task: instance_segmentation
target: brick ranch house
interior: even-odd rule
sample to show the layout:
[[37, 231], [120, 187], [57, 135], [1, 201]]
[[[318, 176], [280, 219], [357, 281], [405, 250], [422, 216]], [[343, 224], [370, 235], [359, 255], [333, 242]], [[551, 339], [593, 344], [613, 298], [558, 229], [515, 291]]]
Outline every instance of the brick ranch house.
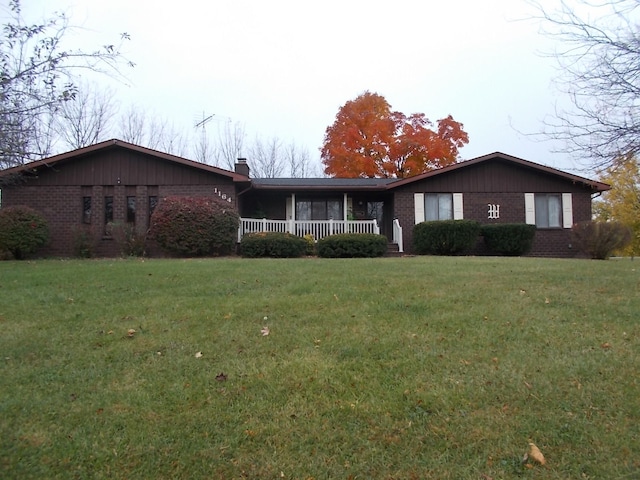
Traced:
[[[412, 226], [425, 220], [472, 219], [484, 223], [530, 223], [538, 227], [530, 256], [571, 257], [577, 255], [571, 244], [570, 228], [574, 223], [590, 220], [592, 198], [611, 187], [605, 184], [501, 153], [494, 153], [406, 179], [349, 179], [327, 178], [297, 179], [252, 179], [246, 160], [238, 160], [234, 172], [117, 140], [110, 140], [21, 166], [0, 171], [0, 208], [15, 205], [28, 205], [43, 214], [50, 226], [51, 240], [41, 253], [46, 255], [67, 256], [72, 254], [74, 237], [82, 227], [95, 233], [98, 256], [116, 256], [119, 250], [105, 228], [111, 222], [128, 223], [141, 233], [148, 231], [152, 210], [162, 198], [171, 195], [216, 196], [238, 209], [241, 217], [238, 240], [247, 232], [264, 231], [285, 231], [300, 235], [311, 234], [317, 239], [333, 233], [347, 232], [372, 232], [384, 234], [401, 252], [412, 253]], [[483, 253], [481, 241], [474, 253]]]

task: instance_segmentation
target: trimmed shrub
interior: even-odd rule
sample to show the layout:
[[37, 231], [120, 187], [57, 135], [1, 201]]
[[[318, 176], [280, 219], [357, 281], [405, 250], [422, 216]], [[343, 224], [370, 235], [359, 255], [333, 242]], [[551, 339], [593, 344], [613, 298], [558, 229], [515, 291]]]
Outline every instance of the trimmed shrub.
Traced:
[[306, 254], [308, 247], [308, 242], [303, 238], [288, 233], [270, 232], [260, 232], [244, 235], [240, 245], [240, 249], [242, 256], [252, 258], [262, 257], [285, 258], [291, 258], [300, 257]]
[[308, 256], [312, 256], [316, 254], [316, 244], [314, 236], [311, 234], [307, 234], [303, 237], [307, 243], [306, 255]]
[[608, 222], [591, 221], [575, 224], [572, 226], [572, 240], [578, 250], [593, 259], [606, 259], [610, 257], [613, 252], [626, 246], [632, 239], [632, 232], [630, 228], [618, 222]]
[[28, 255], [34, 252], [46, 243], [49, 237], [49, 230], [47, 222], [42, 215], [32, 208], [25, 206], [16, 206], [12, 207], [7, 207], [0, 210], [0, 251], [7, 251], [17, 260], [23, 259]]
[[449, 255], [453, 255], [461, 253], [472, 248], [475, 244], [480, 231], [480, 224], [472, 220], [447, 220], [443, 221], [433, 221], [423, 222], [416, 225], [413, 230], [413, 237], [414, 251], [419, 254]]
[[229, 203], [210, 197], [187, 197], [171, 196], [161, 200], [152, 214], [150, 234], [157, 242], [161, 248], [171, 254], [179, 256], [198, 256], [227, 254], [232, 251], [236, 241], [239, 222], [239, 217], [236, 211]]
[[489, 224], [481, 226], [481, 234], [488, 249], [493, 253], [499, 255], [516, 256], [526, 254], [531, 250], [536, 230], [535, 225], [523, 224]]
[[350, 258], [379, 257], [383, 255], [387, 249], [387, 238], [383, 235], [373, 234], [341, 234], [333, 235], [320, 239], [317, 244], [317, 248], [318, 256], [326, 258]]

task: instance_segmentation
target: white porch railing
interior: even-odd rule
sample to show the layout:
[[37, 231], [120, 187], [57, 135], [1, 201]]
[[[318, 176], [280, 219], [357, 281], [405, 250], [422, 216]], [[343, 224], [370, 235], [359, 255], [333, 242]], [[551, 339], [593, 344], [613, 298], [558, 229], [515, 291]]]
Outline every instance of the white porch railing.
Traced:
[[403, 235], [402, 228], [399, 223], [398, 219], [394, 219], [393, 224], [393, 238], [392, 242], [398, 245], [398, 250], [400, 253], [404, 253], [403, 246]]
[[322, 220], [318, 221], [296, 220], [280, 220], [241, 218], [238, 233], [238, 242], [240, 242], [243, 236], [248, 233], [267, 232], [275, 232], [290, 233], [299, 236], [303, 236], [308, 234], [313, 235], [314, 239], [318, 240], [330, 235], [345, 233], [370, 233], [379, 234], [380, 230], [376, 220]]

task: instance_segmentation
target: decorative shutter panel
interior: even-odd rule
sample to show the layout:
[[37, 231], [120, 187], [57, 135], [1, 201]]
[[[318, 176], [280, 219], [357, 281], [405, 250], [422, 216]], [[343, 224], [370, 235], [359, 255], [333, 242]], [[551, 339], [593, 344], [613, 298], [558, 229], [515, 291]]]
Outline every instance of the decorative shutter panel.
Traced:
[[525, 223], [528, 224], [535, 225], [535, 197], [534, 193], [524, 193], [525, 205]]
[[463, 193], [453, 193], [453, 220], [459, 220], [464, 218], [463, 213]]
[[414, 193], [414, 198], [415, 223], [417, 224], [425, 221], [425, 214], [424, 197], [424, 193]]
[[563, 228], [567, 229], [572, 227], [573, 223], [572, 193], [562, 193], [562, 204], [563, 224]]

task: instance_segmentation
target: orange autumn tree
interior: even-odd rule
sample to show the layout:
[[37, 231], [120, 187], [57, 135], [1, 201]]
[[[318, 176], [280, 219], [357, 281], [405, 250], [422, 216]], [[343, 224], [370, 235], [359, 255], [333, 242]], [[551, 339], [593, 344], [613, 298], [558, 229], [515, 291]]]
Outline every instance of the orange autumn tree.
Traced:
[[456, 163], [459, 149], [468, 143], [468, 135], [463, 129], [463, 125], [449, 116], [437, 122], [437, 129], [432, 129], [433, 124], [421, 113], [407, 116], [400, 112], [394, 112], [384, 97], [367, 91], [341, 107], [333, 124], [327, 128], [321, 153], [322, 162], [325, 166], [324, 172], [332, 177], [355, 178], [405, 178]]

